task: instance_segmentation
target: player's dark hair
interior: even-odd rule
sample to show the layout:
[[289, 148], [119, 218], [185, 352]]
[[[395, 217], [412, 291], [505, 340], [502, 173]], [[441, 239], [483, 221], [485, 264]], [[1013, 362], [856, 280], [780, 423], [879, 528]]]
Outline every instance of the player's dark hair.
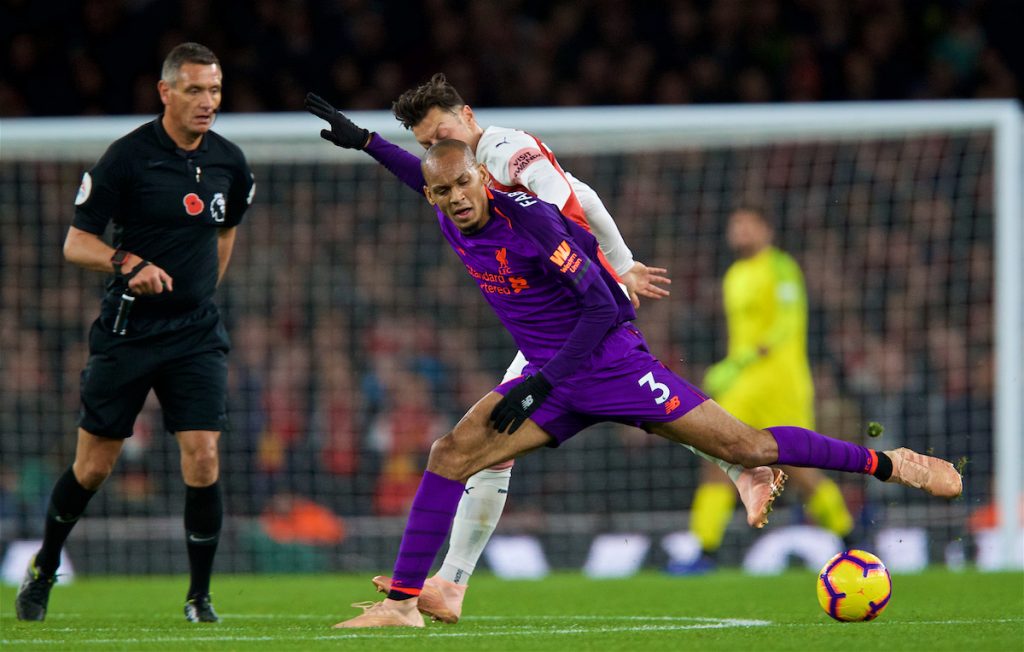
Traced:
[[424, 164], [441, 157], [452, 151], [456, 151], [460, 153], [470, 161], [475, 160], [472, 150], [467, 143], [456, 139], [445, 139], [436, 143], [429, 148], [423, 158]]
[[392, 104], [392, 112], [406, 129], [410, 129], [422, 121], [426, 115], [434, 106], [446, 111], [454, 112], [461, 108], [465, 103], [458, 92], [447, 80], [443, 73], [435, 73], [429, 81], [415, 88], [406, 91]]
[[164, 60], [161, 73], [161, 79], [170, 84], [176, 82], [181, 66], [187, 63], [201, 64], [205, 65], [214, 64], [220, 66], [220, 62], [214, 53], [207, 47], [195, 42], [184, 42], [173, 48]]

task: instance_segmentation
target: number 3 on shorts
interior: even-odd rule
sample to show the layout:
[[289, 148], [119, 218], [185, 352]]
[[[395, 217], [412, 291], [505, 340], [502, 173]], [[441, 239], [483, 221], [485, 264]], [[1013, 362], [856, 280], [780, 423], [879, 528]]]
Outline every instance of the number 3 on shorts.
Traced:
[[655, 381], [653, 374], [653, 372], [649, 372], [637, 381], [639, 386], [648, 385], [652, 392], [658, 392], [661, 394], [655, 399], [656, 404], [660, 405], [666, 401], [670, 395], [670, 391], [669, 387], [662, 383]]

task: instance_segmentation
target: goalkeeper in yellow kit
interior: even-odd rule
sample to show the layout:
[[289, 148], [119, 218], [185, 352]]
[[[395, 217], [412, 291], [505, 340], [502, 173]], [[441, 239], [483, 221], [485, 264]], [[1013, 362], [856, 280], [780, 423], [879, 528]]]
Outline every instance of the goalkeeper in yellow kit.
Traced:
[[[727, 271], [723, 283], [724, 304], [728, 330], [727, 358], [708, 368], [702, 388], [728, 412], [759, 429], [788, 423], [814, 430], [814, 393], [807, 353], [807, 299], [802, 273], [792, 257], [772, 245], [773, 229], [765, 215], [757, 210], [742, 207], [730, 215], [727, 232], [728, 244], [738, 258]], [[708, 570], [733, 513], [736, 500], [735, 487], [721, 470], [705, 463], [691, 510], [691, 530], [700, 542], [705, 555], [693, 570]], [[853, 521], [836, 483], [814, 468], [783, 467], [790, 477], [789, 485], [801, 495], [808, 517], [843, 539], [853, 530]]]

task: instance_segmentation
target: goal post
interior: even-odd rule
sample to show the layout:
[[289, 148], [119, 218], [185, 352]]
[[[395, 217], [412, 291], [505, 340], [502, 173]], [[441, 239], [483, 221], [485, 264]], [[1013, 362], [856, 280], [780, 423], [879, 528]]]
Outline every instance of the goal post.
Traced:
[[[566, 168], [593, 186], [606, 202], [639, 260], [668, 267], [677, 280], [672, 302], [644, 301], [639, 321], [659, 355], [686, 359], [673, 367], [696, 379], [724, 348], [724, 325], [717, 310], [719, 280], [729, 258], [721, 227], [730, 206], [753, 196], [776, 213], [780, 244], [805, 265], [812, 306], [812, 360], [819, 389], [819, 418], [850, 427], [878, 412], [892, 416], [899, 440], [966, 458], [971, 495], [980, 502], [939, 507], [916, 499], [894, 521], [943, 523], [944, 542], [978, 519], [985, 500], [993, 500], [996, 527], [990, 568], [1020, 566], [1024, 398], [1024, 146], [1021, 105], [1012, 100], [722, 106], [478, 109], [478, 122], [525, 129], [546, 141]], [[488, 344], [473, 329], [495, 328], [449, 260], [430, 260], [426, 230], [401, 237], [386, 231], [403, 220], [423, 222], [430, 212], [363, 154], [332, 147], [318, 138], [322, 122], [304, 113], [236, 115], [219, 116], [215, 129], [241, 146], [257, 173], [257, 200], [239, 239], [241, 255], [227, 275], [223, 295], [236, 346], [231, 362], [261, 368], [260, 384], [292, 365], [311, 370], [334, 343], [353, 352], [337, 359], [350, 378], [324, 372], [307, 390], [318, 398], [334, 383], [366, 404], [387, 406], [387, 374], [398, 374], [449, 407], [416, 437], [441, 433], [514, 351], [509, 340]], [[2, 451], [5, 470], [31, 458], [69, 462], [67, 444], [39, 445], [71, 434], [46, 431], [47, 424], [67, 425], [78, 387], [67, 381], [95, 307], [96, 278], [59, 271], [59, 241], [70, 219], [77, 178], [116, 139], [146, 121], [147, 117], [0, 119], [0, 222], [16, 233], [0, 257], [8, 315], [15, 317], [18, 354], [5, 352], [0, 368], [7, 376], [40, 367], [36, 395], [20, 386], [3, 405], [5, 422], [20, 429]], [[423, 456], [421, 440], [408, 455], [394, 453], [402, 428], [359, 404], [321, 413], [310, 396], [300, 396], [303, 415], [260, 407], [285, 435], [252, 432], [251, 461], [237, 470], [261, 478], [236, 487], [292, 495], [314, 495], [383, 538], [396, 528], [387, 518], [400, 513], [377, 486], [377, 478]], [[551, 455], [554, 461], [523, 460], [512, 480], [510, 523], [529, 531], [530, 513], [560, 513], [566, 534], [576, 527], [595, 535], [618, 521], [643, 530], [638, 514], [651, 514], [651, 530], [683, 529], [695, 472], [671, 501], [662, 495], [680, 488], [664, 481], [665, 468], [634, 468], [632, 460], [666, 460], [618, 429], [608, 429]], [[300, 330], [302, 340], [285, 354], [264, 343], [267, 333], [245, 326], [260, 304], [268, 310], [298, 306], [303, 317], [273, 328]], [[424, 357], [406, 332], [435, 323], [465, 342], [432, 342], [436, 368], [370, 368], [412, 362], [372, 347], [392, 347]], [[270, 252], [300, 251], [311, 245], [345, 268], [317, 267], [317, 275], [337, 276], [314, 286], [300, 269], [272, 275]], [[406, 251], [418, 267], [394, 267], [394, 286], [363, 288], [361, 237], [373, 241], [373, 253], [401, 266]], [[418, 146], [389, 112], [349, 113], [354, 122], [418, 153]], [[328, 441], [337, 432], [321, 423], [346, 409], [357, 414], [353, 445]], [[54, 301], [28, 297], [27, 284], [66, 298], [78, 291], [82, 323], [64, 315]], [[138, 462], [173, 494], [174, 467]], [[365, 464], [363, 447], [372, 451], [374, 475], [346, 475], [345, 465]], [[152, 498], [158, 516], [176, 517], [173, 498]], [[386, 226], [367, 224], [358, 213], [376, 203]], [[871, 487], [861, 492], [865, 503], [896, 513]], [[254, 343], [277, 358], [253, 361], [244, 349]], [[465, 392], [432, 386], [438, 378], [473, 387]], [[58, 338], [36, 332], [57, 321], [66, 331]], [[254, 501], [243, 509], [255, 521], [266, 507]], [[323, 234], [347, 250], [323, 249]], [[302, 461], [302, 455], [327, 456], [333, 463]], [[521, 489], [526, 497], [516, 520], [515, 495]], [[605, 482], [575, 480], [576, 473], [600, 476]], [[39, 511], [27, 504], [19, 520]], [[353, 557], [368, 559], [370, 543]]]

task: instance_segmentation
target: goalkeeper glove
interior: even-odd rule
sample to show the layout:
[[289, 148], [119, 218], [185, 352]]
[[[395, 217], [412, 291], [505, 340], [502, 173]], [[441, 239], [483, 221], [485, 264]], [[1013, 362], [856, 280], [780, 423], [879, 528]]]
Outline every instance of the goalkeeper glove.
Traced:
[[738, 379], [743, 369], [763, 354], [759, 349], [746, 354], [729, 357], [713, 365], [707, 370], [702, 383], [704, 391], [714, 398], [718, 398], [730, 388]]
[[536, 375], [527, 376], [521, 383], [511, 389], [495, 406], [490, 416], [490, 420], [494, 422], [496, 430], [500, 433], [508, 429], [507, 434], [512, 435], [550, 394], [553, 386], [538, 372]]
[[320, 133], [321, 137], [343, 148], [362, 150], [368, 144], [370, 133], [367, 129], [359, 127], [343, 114], [335, 109], [330, 103], [313, 93], [308, 93], [305, 99], [305, 107], [308, 112], [330, 123], [331, 129], [323, 129]]

